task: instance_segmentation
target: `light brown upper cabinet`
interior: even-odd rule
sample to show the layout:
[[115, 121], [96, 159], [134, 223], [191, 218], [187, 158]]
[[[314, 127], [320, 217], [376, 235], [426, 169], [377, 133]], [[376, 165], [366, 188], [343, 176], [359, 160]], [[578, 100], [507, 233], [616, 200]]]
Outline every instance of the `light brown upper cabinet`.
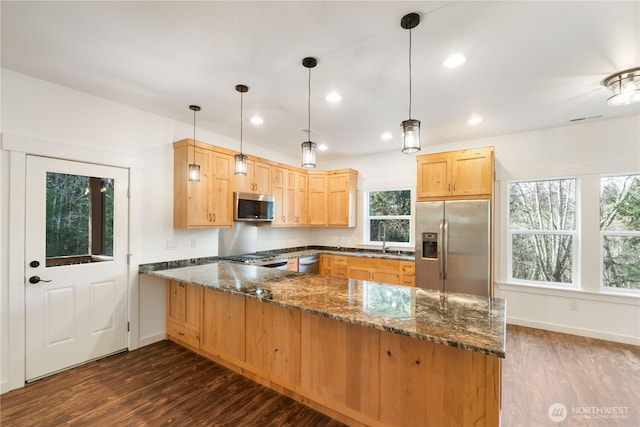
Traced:
[[356, 227], [356, 194], [357, 172], [350, 169], [329, 171], [327, 179], [327, 203], [328, 207], [327, 216], [327, 226], [335, 226]]
[[493, 156], [493, 147], [483, 147], [478, 148], [417, 156], [417, 200], [444, 199], [492, 198], [493, 188], [494, 163]]
[[249, 157], [247, 161], [247, 175], [234, 175], [234, 191], [239, 192], [262, 194], [271, 194], [271, 172], [272, 166], [269, 164]]
[[308, 174], [309, 181], [308, 204], [308, 225], [313, 226], [326, 226], [327, 222], [327, 176], [326, 172], [316, 171], [309, 171]]
[[[212, 146], [194, 141], [190, 139], [174, 142], [174, 179], [173, 224], [174, 228], [228, 227], [232, 225], [232, 196], [231, 179], [233, 171], [233, 157], [230, 153], [214, 150]], [[200, 165], [200, 181], [188, 181], [188, 165], [194, 162], [194, 158], [196, 164]]]
[[285, 167], [277, 166], [272, 166], [272, 177], [271, 194], [275, 197], [274, 221], [270, 224], [273, 226], [296, 226], [307, 225], [308, 221], [307, 212], [308, 190], [307, 185], [308, 177], [306, 171], [299, 171]]

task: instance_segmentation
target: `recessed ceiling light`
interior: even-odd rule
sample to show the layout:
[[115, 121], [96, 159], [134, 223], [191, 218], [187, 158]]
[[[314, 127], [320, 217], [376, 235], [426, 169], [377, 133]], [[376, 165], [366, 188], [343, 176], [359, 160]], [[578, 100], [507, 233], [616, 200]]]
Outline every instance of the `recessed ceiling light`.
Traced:
[[392, 138], [392, 134], [388, 132], [386, 132], [381, 135], [381, 139], [386, 140], [388, 140]]
[[329, 102], [334, 103], [340, 102], [342, 98], [340, 94], [336, 92], [331, 92], [326, 96], [326, 100]]
[[463, 64], [466, 60], [465, 56], [461, 54], [455, 54], [450, 56], [444, 61], [443, 65], [447, 68], [454, 68], [459, 66]]
[[251, 116], [250, 122], [254, 124], [258, 125], [263, 123], [263, 119], [261, 117], [257, 116], [253, 116], [252, 118]]
[[476, 125], [482, 122], [482, 117], [478, 116], [473, 116], [466, 122], [470, 125]]
[[329, 147], [325, 144], [319, 144], [317, 148], [318, 148], [318, 150], [322, 151], [326, 151], [328, 148]]

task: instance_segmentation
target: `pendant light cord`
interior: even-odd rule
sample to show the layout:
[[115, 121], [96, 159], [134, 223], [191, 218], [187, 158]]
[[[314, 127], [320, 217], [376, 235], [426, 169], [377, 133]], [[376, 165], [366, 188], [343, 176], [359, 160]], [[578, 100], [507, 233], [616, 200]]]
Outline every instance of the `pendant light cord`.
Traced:
[[411, 60], [412, 56], [411, 54], [412, 50], [412, 38], [411, 29], [409, 29], [409, 120], [411, 120], [411, 116], [412, 96], [412, 64]]
[[243, 152], [242, 146], [243, 138], [243, 92], [241, 92], [241, 102], [240, 121], [240, 153], [242, 156]]
[[193, 111], [194, 115], [193, 122], [194, 122], [193, 129], [193, 135], [194, 149], [193, 147], [194, 158], [193, 162], [195, 165], [195, 160], [196, 152], [195, 148], [196, 142], [195, 135], [196, 117], [196, 110], [194, 107]]
[[310, 101], [311, 81], [311, 68], [308, 68], [308, 126], [307, 130], [308, 136], [308, 141], [310, 141]]

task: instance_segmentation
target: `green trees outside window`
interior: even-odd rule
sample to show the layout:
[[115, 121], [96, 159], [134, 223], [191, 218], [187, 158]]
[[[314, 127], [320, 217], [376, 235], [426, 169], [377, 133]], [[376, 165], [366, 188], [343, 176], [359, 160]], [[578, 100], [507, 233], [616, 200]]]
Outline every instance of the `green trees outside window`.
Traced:
[[400, 190], [369, 191], [367, 198], [368, 229], [367, 236], [369, 242], [381, 242], [384, 236], [387, 243], [409, 243], [411, 240], [411, 192], [407, 189]]
[[569, 285], [573, 284], [573, 275], [577, 240], [576, 233], [577, 220], [576, 215], [576, 179], [556, 179], [534, 181], [512, 182], [509, 188], [509, 228], [511, 251], [511, 278], [520, 280]]
[[600, 214], [602, 287], [607, 288], [620, 288], [640, 290], [640, 175], [602, 177], [600, 181]]

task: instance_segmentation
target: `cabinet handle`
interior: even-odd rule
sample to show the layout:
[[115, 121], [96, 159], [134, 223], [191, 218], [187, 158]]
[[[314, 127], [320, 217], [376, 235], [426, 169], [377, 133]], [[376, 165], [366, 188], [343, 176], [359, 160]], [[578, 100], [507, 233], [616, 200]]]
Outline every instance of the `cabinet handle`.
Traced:
[[455, 193], [456, 189], [456, 186], [454, 182], [453, 186], [453, 190]]
[[282, 222], [286, 222], [286, 217], [284, 216], [282, 216]]
[[216, 215], [217, 214], [213, 213], [213, 222], [216, 222]]
[[184, 336], [185, 334], [182, 332], [178, 332], [179, 337], [180, 336]]
[[448, 184], [448, 190], [450, 193], [451, 189], [451, 184]]

